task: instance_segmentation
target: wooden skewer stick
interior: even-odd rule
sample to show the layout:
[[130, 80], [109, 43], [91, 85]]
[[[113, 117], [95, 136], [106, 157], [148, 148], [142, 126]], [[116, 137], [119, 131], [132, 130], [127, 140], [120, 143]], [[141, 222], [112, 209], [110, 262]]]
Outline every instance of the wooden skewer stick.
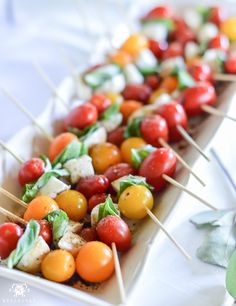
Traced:
[[236, 121], [236, 117], [232, 117], [232, 116], [226, 114], [222, 111], [208, 105], [203, 105], [202, 108], [204, 111], [210, 114], [215, 115], [217, 116], [226, 118], [233, 121]]
[[168, 149], [171, 149], [179, 162], [196, 178], [201, 185], [205, 187], [206, 185], [202, 180], [191, 168], [185, 161], [171, 146], [162, 138], [161, 138], [158, 140], [160, 144], [164, 147]]
[[118, 255], [116, 245], [113, 241], [112, 244], [112, 250], [114, 258], [115, 269], [116, 275], [117, 280], [120, 293], [121, 299], [122, 304], [125, 304], [126, 298], [125, 290], [124, 285], [123, 279], [122, 276], [120, 264]]
[[21, 164], [25, 163], [24, 162], [24, 160], [17, 154], [7, 145], [1, 140], [0, 141], [0, 145], [7, 151]]
[[179, 132], [185, 140], [195, 148], [209, 163], [210, 159], [203, 151], [200, 147], [187, 132], [181, 125], [177, 125], [177, 128]]
[[27, 116], [32, 122], [34, 124], [38, 127], [44, 136], [51, 142], [52, 142], [53, 138], [43, 126], [41, 126], [31, 113], [12, 95], [9, 91], [2, 87], [1, 88], [2, 92], [4, 93], [6, 97], [8, 97], [10, 101], [11, 101]]
[[0, 207], [0, 213], [1, 213], [6, 216], [9, 217], [14, 220], [24, 225], [27, 225], [27, 221], [26, 221], [18, 216], [7, 210], [2, 207]]
[[69, 110], [69, 106], [65, 100], [60, 96], [57, 90], [55, 85], [53, 83], [49, 77], [39, 64], [35, 61], [33, 61], [33, 66], [38, 73], [48, 86], [52, 92], [62, 103], [67, 110]]
[[227, 81], [235, 82], [236, 80], [236, 75], [232, 74], [222, 74], [218, 73], [220, 74], [214, 74], [214, 80], [219, 81], [224, 81], [229, 82]]
[[149, 216], [161, 229], [175, 245], [184, 256], [189, 260], [191, 260], [191, 257], [185, 250], [177, 241], [169, 232], [165, 227], [159, 220], [151, 211], [151, 210], [146, 207], [147, 214], [149, 215]]
[[187, 193], [196, 199], [201, 202], [208, 207], [214, 210], [217, 210], [217, 208], [205, 200], [200, 197], [196, 194], [194, 193], [184, 186], [169, 176], [165, 174], [163, 174], [162, 177], [168, 182], [174, 186]]
[[20, 205], [25, 208], [27, 208], [27, 204], [5, 189], [1, 187], [0, 188], [0, 193], [4, 194], [7, 197]]

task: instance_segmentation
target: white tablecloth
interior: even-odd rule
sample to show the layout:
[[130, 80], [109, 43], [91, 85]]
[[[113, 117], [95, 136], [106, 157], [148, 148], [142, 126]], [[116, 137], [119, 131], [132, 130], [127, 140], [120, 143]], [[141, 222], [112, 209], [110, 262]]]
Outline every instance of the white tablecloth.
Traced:
[[[37, 116], [45, 106], [50, 93], [48, 89], [32, 67], [31, 62], [35, 57], [48, 72], [55, 83], [59, 82], [68, 71], [54, 42], [64, 47], [70, 56], [78, 64], [85, 63], [91, 50], [102, 31], [102, 26], [96, 28], [97, 34], [90, 35], [90, 44], [81, 44], [80, 37], [85, 34], [80, 28], [92, 14], [96, 18], [95, 10], [91, 5], [91, 1], [86, 1], [80, 9], [84, 9], [86, 4], [90, 4], [91, 15], [82, 17], [86, 19], [77, 18], [77, 6], [80, 1], [50, 1], [50, 6], [46, 0], [37, 2], [23, 0], [15, 2], [15, 20], [13, 24], [7, 25], [2, 17], [0, 25], [0, 37], [1, 41], [0, 56], [0, 84], [5, 86], [9, 89]], [[178, 240], [189, 252], [193, 258], [192, 262], [187, 262], [164, 235], [153, 245], [148, 263], [130, 300], [129, 305], [141, 306], [145, 305], [154, 306], [160, 305], [177, 306], [216, 306], [221, 305], [224, 294], [224, 270], [200, 262], [195, 256], [195, 251], [203, 239], [203, 232], [195, 229], [193, 225], [188, 222], [189, 217], [205, 208], [187, 195], [183, 193], [178, 205], [167, 224], [168, 227]], [[203, 188], [192, 179], [188, 186], [219, 207], [233, 207], [235, 203], [235, 194], [225, 179], [214, 160], [209, 164], [201, 157], [195, 166], [195, 170], [207, 181], [207, 187]], [[72, 306], [82, 304], [60, 299], [30, 287], [26, 297], [15, 299], [10, 290], [13, 282], [0, 277], [0, 304], [14, 305], [42, 305], [61, 306], [66, 304]], [[212, 143], [236, 180], [236, 142], [235, 138], [236, 128], [235, 123], [225, 120]], [[29, 121], [0, 94], [0, 112], [1, 116], [0, 131], [0, 138], [6, 140]], [[230, 112], [236, 115], [236, 104], [234, 104]], [[0, 15], [5, 16], [2, 7], [1, 2]]]

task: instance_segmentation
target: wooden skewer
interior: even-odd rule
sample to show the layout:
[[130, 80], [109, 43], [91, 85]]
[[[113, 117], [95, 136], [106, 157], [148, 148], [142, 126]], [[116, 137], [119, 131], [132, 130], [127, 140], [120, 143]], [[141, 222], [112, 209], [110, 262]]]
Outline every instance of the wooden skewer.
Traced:
[[228, 115], [226, 114], [222, 111], [208, 105], [203, 105], [202, 108], [204, 111], [210, 114], [215, 115], [217, 116], [226, 118], [233, 121], [236, 121], [236, 118]]
[[31, 113], [12, 95], [9, 91], [2, 87], [1, 88], [2, 92], [4, 93], [6, 97], [8, 97], [10, 101], [11, 101], [27, 116], [33, 123], [34, 124], [38, 127], [44, 136], [51, 142], [53, 141], [53, 138], [43, 126], [41, 126]]
[[165, 227], [159, 220], [151, 211], [151, 210], [146, 207], [147, 214], [149, 215], [149, 216], [161, 229], [175, 245], [184, 256], [189, 260], [191, 260], [191, 257], [185, 250], [177, 241], [169, 232]]
[[160, 139], [158, 140], [160, 144], [164, 147], [168, 149], [171, 149], [179, 162], [196, 178], [201, 185], [205, 187], [206, 185], [202, 180], [191, 168], [179, 154], [162, 138], [158, 138]]
[[10, 148], [9, 146], [5, 144], [1, 139], [0, 141], [0, 145], [7, 151], [21, 164], [25, 163], [24, 162], [24, 160], [17, 154], [11, 149]]
[[69, 110], [69, 106], [65, 100], [60, 96], [57, 90], [55, 85], [53, 83], [49, 77], [39, 64], [35, 61], [33, 61], [33, 66], [38, 73], [48, 86], [52, 92], [62, 103], [67, 110]]
[[27, 221], [26, 221], [18, 216], [7, 210], [2, 207], [0, 207], [0, 213], [1, 213], [6, 216], [11, 218], [16, 221], [24, 225], [27, 225]]
[[224, 81], [229, 82], [227, 81], [235, 82], [236, 80], [236, 75], [232, 74], [222, 74], [218, 73], [220, 74], [214, 74], [214, 80], [219, 81]]
[[4, 194], [7, 197], [20, 205], [25, 208], [27, 208], [27, 204], [5, 189], [1, 187], [0, 188], [0, 193]]
[[179, 132], [185, 140], [195, 148], [209, 163], [210, 159], [203, 151], [200, 147], [187, 132], [181, 125], [177, 125], [177, 128]]
[[118, 255], [116, 245], [113, 241], [112, 244], [112, 250], [114, 258], [115, 269], [116, 275], [117, 280], [120, 293], [121, 299], [122, 304], [125, 304], [126, 298], [125, 290], [124, 285], [123, 279], [122, 276], [120, 264]]
[[168, 182], [174, 186], [187, 193], [196, 199], [201, 202], [208, 207], [214, 210], [217, 210], [217, 208], [205, 200], [200, 197], [196, 194], [194, 193], [184, 186], [169, 176], [165, 174], [163, 174], [162, 177]]

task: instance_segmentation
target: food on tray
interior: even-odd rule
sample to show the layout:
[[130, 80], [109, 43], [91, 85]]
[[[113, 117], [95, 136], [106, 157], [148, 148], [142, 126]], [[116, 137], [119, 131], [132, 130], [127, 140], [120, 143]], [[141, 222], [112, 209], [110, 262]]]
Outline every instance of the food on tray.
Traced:
[[57, 282], [67, 282], [75, 273], [84, 281], [95, 283], [107, 280], [114, 273], [113, 242], [119, 252], [127, 252], [132, 245], [132, 232], [130, 228], [130, 221], [142, 219], [149, 215], [154, 204], [154, 195], [171, 182], [176, 170], [177, 162], [182, 160], [169, 145], [171, 143], [177, 143], [185, 139], [191, 117], [201, 116], [209, 110], [205, 107], [213, 105], [217, 97], [214, 79], [217, 72], [236, 73], [235, 23], [236, 19], [225, 17], [222, 10], [218, 7], [187, 9], [181, 18], [167, 6], [158, 6], [145, 15], [141, 20], [140, 31], [129, 36], [119, 49], [108, 55], [106, 62], [90, 68], [81, 75], [78, 82], [78, 96], [84, 103], [70, 110], [64, 119], [64, 131], [55, 137], [50, 144], [47, 156], [34, 157], [21, 165], [18, 177], [19, 183], [23, 188], [22, 201], [27, 204], [21, 224], [5, 223], [0, 226], [0, 235], [1, 257], [7, 266], [31, 273], [38, 273], [47, 279]]

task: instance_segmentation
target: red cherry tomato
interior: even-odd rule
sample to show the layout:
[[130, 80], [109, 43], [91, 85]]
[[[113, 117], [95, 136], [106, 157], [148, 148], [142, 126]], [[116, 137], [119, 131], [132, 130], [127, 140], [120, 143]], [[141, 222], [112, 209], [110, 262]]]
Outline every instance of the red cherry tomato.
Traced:
[[191, 29], [182, 21], [176, 23], [176, 27], [173, 33], [172, 34], [173, 40], [178, 42], [182, 45], [184, 46], [187, 42], [196, 40], [196, 36], [192, 29]]
[[186, 113], [182, 105], [181, 105], [174, 101], [171, 102], [163, 105], [159, 107], [156, 111], [156, 113], [157, 113], [163, 117], [166, 121], [168, 126], [169, 131], [169, 135], [170, 141], [174, 141], [172, 142], [178, 141], [183, 138], [177, 129], [177, 126], [180, 125], [185, 129], [187, 129], [188, 124], [187, 117]]
[[216, 99], [216, 95], [214, 87], [211, 84], [207, 82], [203, 82], [199, 83], [195, 86], [184, 90], [180, 99], [182, 102], [187, 115], [192, 116], [197, 116], [201, 114], [203, 112], [202, 107], [204, 105], [209, 105], [213, 104]]
[[0, 237], [0, 258], [1, 260], [7, 258], [14, 249], [11, 248], [9, 244], [9, 242], [4, 239]]
[[211, 9], [210, 7], [210, 12], [208, 20], [213, 23], [217, 25], [218, 26], [226, 19], [226, 15], [224, 9], [219, 7], [212, 7]]
[[104, 111], [110, 106], [111, 106], [112, 103], [111, 103], [110, 99], [109, 99], [105, 96], [101, 94], [95, 94], [90, 98], [89, 102], [95, 106], [98, 112], [98, 113], [102, 113]]
[[105, 175], [92, 175], [94, 176], [83, 177], [85, 178], [80, 178], [80, 179], [76, 187], [76, 190], [80, 192], [87, 198], [89, 198], [98, 193], [102, 193], [106, 192], [109, 186], [109, 181]]
[[182, 56], [183, 56], [184, 50], [182, 45], [178, 42], [174, 42], [170, 44], [169, 45], [169, 46], [165, 52], [163, 54], [163, 59], [168, 59], [173, 57]]
[[89, 199], [88, 204], [88, 213], [92, 213], [91, 212], [96, 205], [97, 207], [97, 205], [105, 202], [107, 197], [107, 194], [105, 193], [101, 193], [99, 194], [95, 194]]
[[125, 163], [121, 163], [114, 165], [108, 168], [104, 174], [109, 180], [111, 182], [120, 178], [121, 177], [131, 174], [134, 175], [135, 173], [135, 171], [129, 164]]
[[114, 144], [119, 147], [122, 143], [124, 140], [124, 135], [125, 127], [118, 127], [118, 128], [112, 131], [108, 134], [108, 142], [112, 143], [113, 144]]
[[11, 250], [11, 251], [15, 249], [18, 241], [19, 239], [23, 234], [23, 229], [18, 225], [14, 223], [7, 222], [0, 225], [0, 238], [1, 238], [6, 241], [9, 245], [9, 247]]
[[225, 63], [225, 71], [228, 73], [232, 74], [236, 74], [236, 56], [232, 56], [228, 58]]
[[209, 65], [201, 63], [193, 63], [188, 69], [189, 72], [193, 78], [197, 81], [212, 81], [213, 77], [211, 69]]
[[128, 84], [123, 91], [122, 94], [125, 100], [134, 100], [139, 101], [145, 103], [147, 102], [151, 94], [151, 88], [148, 86], [144, 84]]
[[50, 224], [47, 220], [39, 220], [38, 222], [40, 226], [40, 229], [39, 236], [41, 236], [49, 246], [52, 244], [52, 230]]
[[172, 177], [175, 172], [176, 166], [176, 158], [172, 151], [172, 150], [164, 148], [160, 148], [149, 154], [149, 156], [144, 159], [139, 170], [139, 175], [146, 177], [148, 183], [152, 185], [155, 189], [155, 191], [159, 191], [164, 188], [167, 183], [163, 177], [163, 174], [165, 174], [171, 177]]
[[97, 109], [93, 104], [89, 103], [85, 103], [71, 110], [69, 114], [65, 117], [64, 122], [64, 127], [66, 131], [70, 127], [77, 128], [79, 129], [83, 129], [90, 125], [94, 124], [97, 120], [98, 114]]
[[132, 237], [130, 230], [128, 226], [120, 217], [114, 216], [107, 216], [100, 221], [97, 226], [97, 232], [100, 239], [103, 242], [109, 246], [111, 246], [112, 242], [114, 242], [118, 251], [124, 252], [128, 250], [129, 249], [131, 245]]
[[21, 186], [23, 186], [26, 184], [31, 183], [35, 181], [44, 173], [45, 169], [45, 164], [43, 160], [39, 158], [32, 158], [21, 165], [18, 176], [18, 179]]
[[171, 8], [168, 6], [158, 6], [149, 11], [148, 13], [144, 18], [144, 19], [148, 19], [163, 18], [171, 18], [173, 16], [173, 12]]
[[146, 117], [145, 117], [142, 122], [140, 128], [140, 129], [142, 136], [146, 142], [156, 147], [158, 147], [162, 145], [158, 142], [161, 137], [164, 141], [168, 142], [169, 135], [167, 123], [165, 119], [158, 115], [150, 115]]
[[97, 241], [98, 239], [98, 237], [97, 232], [95, 228], [89, 227], [90, 228], [86, 228], [82, 229], [82, 230], [79, 235], [86, 241], [88, 242], [89, 241]]
[[222, 34], [218, 34], [218, 35], [211, 39], [209, 43], [209, 48], [218, 49], [219, 49], [226, 52], [229, 50], [230, 43], [228, 37], [226, 35]]
[[166, 41], [160, 42], [157, 41], [153, 39], [150, 39], [149, 42], [149, 48], [155, 56], [158, 59], [162, 59], [163, 55], [163, 53], [167, 50], [168, 46], [168, 43]]
[[145, 80], [145, 84], [149, 86], [152, 90], [154, 90], [158, 88], [160, 83], [160, 78], [156, 75], [150, 75], [146, 77]]

